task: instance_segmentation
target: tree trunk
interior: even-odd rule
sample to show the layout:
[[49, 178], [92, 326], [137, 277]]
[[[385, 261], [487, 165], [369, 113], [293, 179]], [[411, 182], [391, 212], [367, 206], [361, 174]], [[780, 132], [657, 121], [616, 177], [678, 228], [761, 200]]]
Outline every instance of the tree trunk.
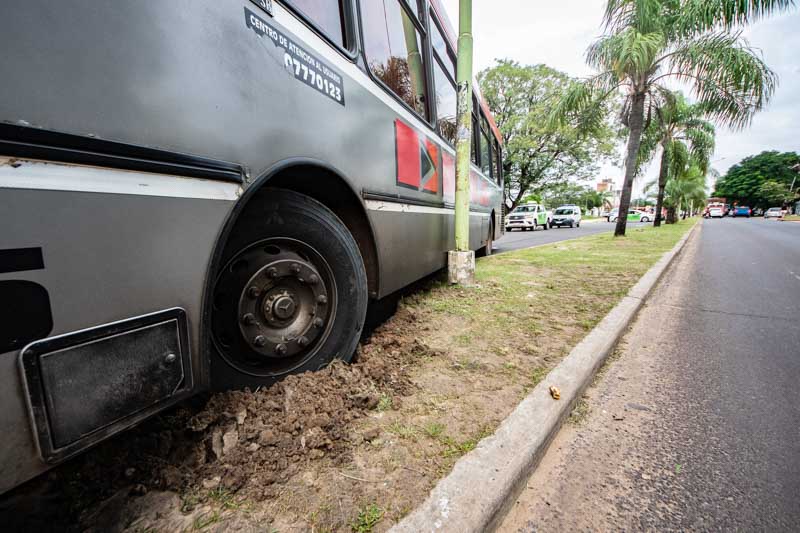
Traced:
[[668, 166], [667, 151], [665, 146], [662, 146], [662, 155], [658, 180], [658, 191], [654, 222], [654, 227], [660, 227], [662, 218], [661, 213], [662, 213], [665, 187], [668, 174]]
[[676, 208], [674, 207], [669, 207], [667, 211], [667, 218], [666, 223], [669, 224], [673, 224], [677, 222], [676, 212]]
[[626, 231], [627, 213], [629, 209], [632, 191], [632, 187], [636, 172], [636, 165], [643, 127], [644, 117], [644, 112], [645, 94], [636, 92], [633, 96], [629, 120], [629, 137], [627, 145], [627, 153], [625, 169], [625, 178], [621, 195], [617, 221], [614, 234], [616, 236], [624, 236]]

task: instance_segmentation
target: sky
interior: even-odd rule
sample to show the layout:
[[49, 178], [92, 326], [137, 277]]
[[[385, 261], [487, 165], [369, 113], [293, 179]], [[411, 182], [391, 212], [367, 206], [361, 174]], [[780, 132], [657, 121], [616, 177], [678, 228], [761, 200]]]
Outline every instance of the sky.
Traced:
[[[509, 58], [524, 64], [543, 63], [576, 77], [592, 75], [592, 70], [584, 63], [584, 53], [589, 44], [602, 34], [601, 22], [605, 0], [560, 0], [553, 2], [522, 0], [473, 0], [474, 72], [493, 65], [495, 58]], [[723, 175], [728, 168], [742, 159], [765, 150], [800, 151], [800, 30], [800, 8], [790, 12], [772, 16], [745, 29], [744, 34], [752, 46], [760, 50], [766, 62], [779, 76], [779, 86], [769, 105], [756, 116], [749, 128], [739, 131], [718, 128], [715, 153], [711, 165]], [[622, 170], [612, 164], [604, 164], [596, 179], [610, 177], [622, 184]], [[644, 184], [658, 174], [654, 163], [636, 185], [634, 195], [640, 194]], [[458, 0], [442, 0], [452, 22], [457, 25]]]

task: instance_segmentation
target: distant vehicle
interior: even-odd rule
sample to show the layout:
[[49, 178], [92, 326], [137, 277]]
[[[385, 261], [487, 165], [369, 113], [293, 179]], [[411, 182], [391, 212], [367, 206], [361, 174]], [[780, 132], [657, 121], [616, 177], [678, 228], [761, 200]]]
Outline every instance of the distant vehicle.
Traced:
[[725, 204], [724, 207], [724, 215], [722, 216], [727, 216], [731, 214], [731, 209], [732, 209], [730, 204]]
[[706, 210], [704, 216], [709, 216], [710, 209], [715, 206], [721, 206], [721, 211], [719, 217], [727, 216], [729, 213], [729, 209], [730, 207], [727, 203], [727, 198], [721, 197], [714, 197], [706, 199]]
[[721, 218], [725, 216], [726, 212], [724, 204], [718, 203], [713, 203], [708, 205], [708, 216], [711, 218]]
[[745, 217], [750, 218], [751, 214], [752, 214], [751, 209], [747, 206], [736, 206], [732, 212], [732, 217]]
[[763, 216], [764, 214], [764, 210], [760, 208], [754, 208], [752, 212], [752, 216]]
[[767, 210], [764, 214], [764, 218], [766, 219], [773, 218], [780, 218], [783, 216], [783, 212], [781, 208], [779, 207], [772, 207]]
[[535, 203], [530, 203], [516, 207], [508, 216], [505, 227], [506, 231], [511, 231], [516, 228], [522, 229], [523, 231], [530, 230], [535, 230], [541, 226], [545, 230], [549, 229], [552, 219], [552, 213], [543, 206]]
[[618, 209], [614, 208], [606, 215], [607, 221], [611, 222], [616, 220], [618, 213]]
[[568, 226], [571, 227], [579, 227], [582, 219], [581, 211], [580, 207], [572, 205], [566, 205], [560, 207], [555, 210], [552, 216], [552, 221], [551, 226], [556, 227]]
[[[642, 222], [646, 223], [650, 221], [653, 216], [641, 210], [629, 209], [627, 216], [627, 222]], [[616, 222], [618, 215], [618, 210], [614, 210], [609, 216], [609, 222]]]

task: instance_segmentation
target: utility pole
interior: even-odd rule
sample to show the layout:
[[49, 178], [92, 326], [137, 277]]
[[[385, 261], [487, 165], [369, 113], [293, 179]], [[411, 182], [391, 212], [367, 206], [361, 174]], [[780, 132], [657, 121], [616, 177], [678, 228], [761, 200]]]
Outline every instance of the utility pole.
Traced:
[[457, 72], [457, 127], [456, 152], [455, 228], [455, 250], [448, 253], [448, 275], [450, 283], [468, 285], [474, 283], [475, 257], [469, 246], [470, 169], [472, 128], [471, 116], [472, 112], [472, 54], [473, 50], [472, 25], [472, 0], [459, 0], [459, 26]]

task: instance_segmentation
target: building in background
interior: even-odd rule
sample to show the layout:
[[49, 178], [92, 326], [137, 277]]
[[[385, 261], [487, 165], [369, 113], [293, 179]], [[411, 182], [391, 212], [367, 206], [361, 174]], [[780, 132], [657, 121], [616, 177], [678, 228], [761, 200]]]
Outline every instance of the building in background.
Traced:
[[621, 193], [621, 188], [616, 187], [615, 182], [613, 178], [603, 178], [596, 185], [597, 192], [607, 192], [609, 194], [604, 203], [604, 210], [609, 211], [614, 208], [618, 208], [620, 203]]

